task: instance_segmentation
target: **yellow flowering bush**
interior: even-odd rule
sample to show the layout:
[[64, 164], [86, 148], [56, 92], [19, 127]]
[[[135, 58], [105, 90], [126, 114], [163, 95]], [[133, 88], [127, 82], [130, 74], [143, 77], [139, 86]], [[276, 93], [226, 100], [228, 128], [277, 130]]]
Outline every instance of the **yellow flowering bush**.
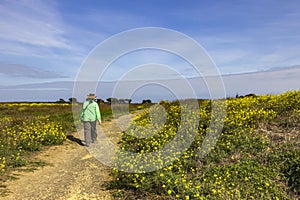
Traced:
[[11, 124], [7, 126], [4, 126], [2, 130], [2, 134], [5, 134], [7, 139], [6, 144], [14, 146], [18, 148], [22, 148], [22, 149], [31, 151], [38, 150], [42, 145], [61, 144], [66, 138], [65, 134], [62, 132], [62, 128], [59, 122], [53, 122], [49, 121], [49, 117], [36, 117], [29, 120], [12, 120]]
[[1, 172], [5, 172], [6, 166], [6, 157], [1, 157], [0, 160], [0, 168]]
[[11, 167], [15, 167], [25, 165], [27, 161], [22, 157], [26, 151], [35, 151], [40, 149], [44, 145], [54, 145], [61, 144], [66, 138], [65, 131], [71, 127], [64, 125], [60, 117], [62, 115], [65, 117], [67, 109], [69, 111], [71, 116], [72, 116], [70, 104], [40, 103], [0, 103], [0, 112], [4, 117], [0, 117], [0, 175], [5, 172]]
[[[226, 115], [223, 122], [215, 122], [220, 124], [224, 122], [222, 131], [215, 145], [211, 146], [209, 154], [205, 154], [206, 149], [201, 148], [204, 140], [208, 133], [214, 130], [219, 125], [211, 126], [212, 108], [212, 102], [208, 100], [199, 100], [199, 108], [197, 112], [191, 113], [188, 120], [182, 121], [181, 116], [185, 106], [180, 106], [178, 102], [160, 102], [167, 114], [165, 122], [162, 127], [158, 128], [147, 110], [136, 117], [134, 122], [123, 134], [120, 144], [122, 151], [118, 155], [114, 174], [115, 180], [111, 183], [115, 188], [133, 190], [137, 193], [155, 196], [159, 195], [165, 199], [289, 199], [290, 191], [295, 195], [300, 195], [300, 157], [299, 132], [294, 133], [296, 140], [291, 140], [278, 143], [269, 131], [264, 130], [271, 126], [286, 130], [290, 127], [292, 132], [300, 123], [300, 91], [291, 91], [278, 95], [268, 95], [226, 99]], [[176, 148], [173, 148], [169, 156], [177, 158], [167, 165], [163, 165], [165, 160], [156, 159], [160, 156], [145, 161], [145, 165], [139, 166], [139, 173], [129, 173], [119, 169], [125, 169], [129, 171], [136, 166], [136, 157], [145, 158], [144, 153], [158, 152], [175, 140], [181, 125], [186, 124], [191, 129], [186, 129], [186, 136], [191, 137], [192, 131], [196, 127], [192, 124], [199, 116], [199, 122], [196, 133], [191, 144], [182, 152], [176, 152]], [[158, 166], [159, 170], [147, 171], [147, 163]], [[135, 158], [124, 159], [125, 152], [135, 153]], [[179, 138], [184, 143], [186, 138]], [[200, 159], [199, 155], [206, 155]], [[181, 144], [178, 139], [177, 143]]]

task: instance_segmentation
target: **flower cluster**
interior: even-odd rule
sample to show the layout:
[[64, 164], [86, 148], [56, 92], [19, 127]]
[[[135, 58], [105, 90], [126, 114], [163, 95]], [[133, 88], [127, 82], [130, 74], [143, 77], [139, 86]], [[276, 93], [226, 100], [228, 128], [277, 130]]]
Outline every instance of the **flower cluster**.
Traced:
[[[287, 177], [280, 178], [278, 174], [285, 173], [287, 166], [276, 166], [272, 163], [279, 159], [277, 155], [279, 146], [274, 147], [269, 135], [264, 134], [257, 129], [260, 125], [272, 122], [281, 123], [283, 118], [288, 117], [287, 123], [293, 122], [294, 127], [300, 123], [300, 92], [292, 91], [279, 95], [271, 95], [226, 99], [226, 115], [223, 120], [211, 123], [211, 118], [223, 110], [212, 111], [212, 101], [206, 100], [199, 100], [199, 107], [197, 111], [189, 109], [188, 118], [183, 118], [182, 116], [189, 104], [183, 106], [176, 102], [169, 103], [165, 101], [161, 103], [167, 113], [165, 122], [162, 126], [158, 126], [153, 118], [158, 116], [151, 116], [148, 109], [136, 117], [134, 122], [124, 133], [120, 142], [122, 151], [118, 154], [115, 171], [115, 187], [126, 189], [132, 189], [141, 193], [159, 195], [169, 198], [186, 199], [285, 199], [289, 197], [283, 184]], [[214, 136], [209, 139], [218, 139], [216, 143], [212, 143], [207, 155], [203, 151], [209, 150], [202, 148], [205, 142], [205, 137], [223, 125], [222, 132], [218, 136]], [[163, 160], [158, 154], [167, 147], [170, 149], [169, 155], [170, 159]], [[294, 159], [287, 174], [297, 174], [293, 167], [300, 164], [299, 159]], [[176, 151], [192, 138], [190, 146], [182, 151]], [[142, 155], [148, 153], [158, 153], [152, 159]], [[147, 171], [149, 165], [156, 165], [158, 170], [152, 171]], [[129, 171], [138, 166], [138, 173], [127, 173], [123, 171]], [[185, 137], [180, 137], [182, 128], [184, 127]], [[294, 183], [300, 183], [298, 179], [293, 176]], [[300, 148], [294, 154], [300, 156]], [[145, 157], [149, 160], [141, 162]], [[195, 135], [192, 134], [195, 129], [197, 130]], [[206, 156], [200, 158], [200, 153]], [[290, 114], [294, 115], [292, 121]]]
[[27, 163], [23, 158], [24, 151], [35, 151], [40, 149], [44, 145], [52, 145], [61, 144], [66, 138], [63, 128], [62, 122], [53, 118], [52, 116], [44, 114], [46, 113], [40, 111], [46, 108], [45, 107], [57, 105], [58, 107], [62, 106], [61, 104], [41, 103], [2, 103], [0, 106], [2, 110], [0, 110], [6, 116], [0, 118], [0, 173], [4, 173], [10, 167], [22, 166]]
[[10, 145], [19, 148], [32, 151], [37, 150], [43, 145], [60, 144], [66, 139], [61, 126], [59, 123], [51, 122], [47, 116], [45, 117], [36, 117], [30, 120], [20, 120], [10, 119], [11, 123], [9, 126], [4, 126], [2, 130], [2, 134], [6, 135], [6, 145]]
[[33, 102], [26, 102], [22, 103], [11, 103], [5, 104], [5, 106], [10, 107], [45, 107], [47, 106], [52, 107], [56, 106], [54, 107], [61, 106], [70, 106], [70, 104], [68, 103], [52, 103], [48, 102], [50, 103], [40, 102], [35, 103]]

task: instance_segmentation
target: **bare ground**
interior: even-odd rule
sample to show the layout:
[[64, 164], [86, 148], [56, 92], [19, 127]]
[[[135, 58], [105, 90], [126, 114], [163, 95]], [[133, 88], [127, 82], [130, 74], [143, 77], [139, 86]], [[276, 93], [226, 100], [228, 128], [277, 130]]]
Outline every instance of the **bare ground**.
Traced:
[[[83, 200], [88, 199], [107, 200], [112, 199], [112, 191], [107, 189], [107, 184], [111, 179], [111, 168], [103, 164], [95, 158], [86, 147], [82, 146], [79, 138], [82, 138], [82, 133], [74, 133], [73, 135], [69, 136], [67, 141], [62, 145], [49, 147], [34, 156], [33, 160], [46, 162], [46, 165], [30, 172], [22, 170], [14, 172], [14, 176], [17, 179], [9, 180], [3, 184], [7, 187], [8, 195], [4, 197], [0, 197], [0, 199], [15, 200], [40, 200], [45, 199], [49, 200], [53, 199], [70, 200]], [[101, 126], [101, 131], [98, 126], [98, 131], [104, 132], [106, 136], [108, 136], [112, 144], [116, 144], [121, 134], [121, 130], [114, 120], [109, 122], [104, 122]], [[118, 121], [126, 124], [128, 120], [128, 116], [124, 120]], [[101, 144], [103, 137], [99, 137], [97, 145]]]

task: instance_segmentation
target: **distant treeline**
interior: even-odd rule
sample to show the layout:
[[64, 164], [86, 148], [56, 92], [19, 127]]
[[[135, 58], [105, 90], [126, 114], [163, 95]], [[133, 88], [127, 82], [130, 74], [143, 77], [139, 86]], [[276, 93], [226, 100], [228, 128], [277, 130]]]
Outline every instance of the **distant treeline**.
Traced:
[[[110, 97], [111, 98], [107, 98], [105, 102], [103, 99], [96, 99], [94, 100], [98, 103], [106, 103], [110, 104], [113, 103], [126, 104], [130, 104], [132, 103], [132, 99], [121, 99]], [[61, 98], [57, 101], [55, 102], [58, 103], [79, 103], [77, 99], [77, 98], [72, 97], [67, 100], [67, 101]], [[144, 99], [146, 100], [142, 100], [141, 104], [150, 104], [153, 102], [149, 99]]]

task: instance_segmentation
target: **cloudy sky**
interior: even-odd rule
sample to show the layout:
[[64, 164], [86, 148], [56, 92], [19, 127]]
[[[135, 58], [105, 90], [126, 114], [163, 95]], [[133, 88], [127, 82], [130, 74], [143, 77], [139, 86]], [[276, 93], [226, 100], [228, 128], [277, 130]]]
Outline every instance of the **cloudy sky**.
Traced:
[[[253, 84], [254, 77], [264, 77], [264, 71], [272, 87], [265, 87], [265, 80], [259, 79], [255, 86], [259, 87], [259, 80], [264, 80], [265, 89], [259, 93], [276, 93], [291, 89], [300, 89], [298, 78], [300, 62], [300, 1], [259, 0], [245, 1], [201, 1], [196, 0], [186, 1], [142, 1], [138, 0], [126, 1], [79, 0], [75, 2], [70, 0], [22, 0], [18, 1], [10, 0], [0, 0], [0, 101], [25, 100], [52, 100], [70, 95], [70, 86], [62, 88], [47, 88], [48, 93], [36, 97], [28, 95], [29, 90], [37, 91], [46, 84], [53, 83], [71, 82], [75, 80], [83, 63], [97, 46], [113, 36], [132, 29], [147, 27], [160, 27], [176, 31], [189, 37], [201, 45], [203, 49], [224, 77], [226, 89], [230, 94], [252, 92], [244, 85]], [[100, 81], [117, 81], [129, 71], [144, 64], [153, 63], [158, 63], [162, 66], [168, 66], [173, 70], [163, 70], [157, 76], [157, 72], [150, 75], [151, 79], [157, 77], [166, 79], [171, 78], [174, 71], [186, 78], [198, 77], [191, 66], [181, 58], [167, 52], [147, 49], [138, 51], [122, 56], [112, 64]], [[139, 79], [149, 79], [149, 73], [140, 73], [138, 69], [135, 74]], [[276, 84], [282, 85], [281, 81], [286, 86], [276, 90]], [[236, 78], [237, 74], [241, 74], [240, 79]], [[244, 81], [241, 85], [237, 80]], [[228, 77], [234, 77], [234, 81]], [[24, 84], [30, 84], [24, 88]]]

